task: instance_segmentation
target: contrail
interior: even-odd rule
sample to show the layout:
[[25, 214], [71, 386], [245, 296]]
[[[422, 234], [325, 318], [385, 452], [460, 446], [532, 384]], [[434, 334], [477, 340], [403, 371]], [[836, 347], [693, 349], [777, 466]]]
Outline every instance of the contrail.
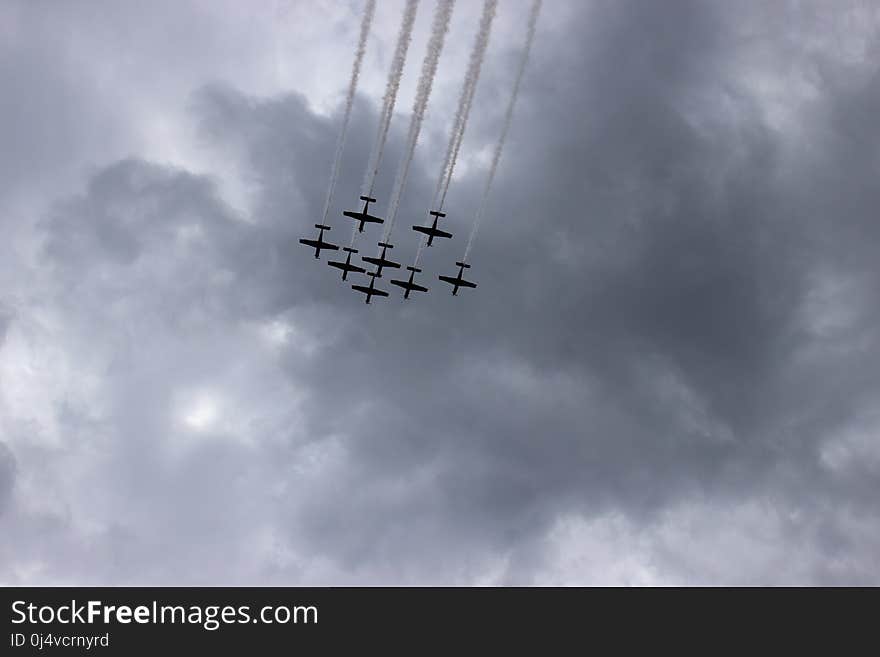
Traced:
[[364, 11], [347, 94], [342, 125], [338, 138], [331, 173], [330, 181], [324, 205], [321, 224], [326, 224], [328, 214], [332, 198], [338, 177], [340, 164], [361, 68], [366, 48], [366, 44], [376, 7], [376, 0], [367, 0]]
[[419, 2], [419, 0], [407, 0], [398, 34], [397, 41], [383, 99], [383, 103], [377, 135], [369, 159], [362, 190], [364, 195], [372, 197], [375, 182], [381, 162], [393, 112], [411, 39]]
[[476, 234], [485, 212], [488, 198], [510, 127], [514, 109], [534, 38], [538, 18], [543, 0], [534, 0], [532, 6], [528, 23], [526, 43], [523, 52], [510, 99], [505, 113], [501, 135], [496, 145], [481, 201], [463, 257], [463, 262], [466, 262], [473, 245]]
[[[442, 211], [466, 128], [469, 115], [486, 50], [488, 46], [491, 29], [497, 8], [498, 0], [484, 0], [482, 15], [471, 53], [468, 67], [460, 94], [459, 102], [442, 168], [433, 199], [431, 208]], [[427, 239], [420, 239], [414, 263], [417, 267]], [[427, 219], [424, 225], [429, 225]]]
[[485, 0], [479, 27], [470, 56], [469, 64], [461, 92], [458, 106], [446, 154], [432, 205], [433, 209], [442, 210], [464, 135], [483, 61], [488, 44], [493, 20], [497, 9], [498, 0]]
[[399, 208], [402, 195], [426, 110], [438, 64], [454, 6], [456, 0], [437, 0], [432, 26], [432, 30], [423, 62], [412, 113], [405, 151], [396, 178], [383, 240], [387, 242], [392, 232]]

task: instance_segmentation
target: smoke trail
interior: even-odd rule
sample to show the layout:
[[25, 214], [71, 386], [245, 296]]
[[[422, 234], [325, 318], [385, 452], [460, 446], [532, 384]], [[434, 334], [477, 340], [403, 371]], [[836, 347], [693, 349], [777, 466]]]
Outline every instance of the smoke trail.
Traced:
[[402, 194], [405, 187], [408, 174], [418, 140], [442, 49], [454, 6], [456, 0], [438, 0], [432, 22], [432, 29], [420, 75], [404, 154], [396, 177], [383, 240], [387, 242], [391, 235], [399, 208]]
[[[470, 55], [469, 63], [460, 94], [458, 107], [454, 119], [449, 141], [432, 203], [431, 208], [442, 211], [467, 124], [468, 119], [486, 50], [488, 46], [491, 29], [497, 8], [498, 0], [484, 0], [483, 10], [479, 26]], [[417, 267], [427, 240], [427, 236], [420, 240], [414, 262]], [[430, 223], [429, 219], [424, 222], [426, 226]]]
[[407, 0], [403, 15], [386, 87], [377, 135], [370, 156], [362, 188], [363, 195], [372, 196], [376, 179], [383, 155], [392, 116], [413, 31], [419, 0]]
[[459, 103], [443, 165], [432, 205], [433, 209], [442, 210], [464, 135], [483, 61], [488, 44], [493, 20], [496, 12], [498, 0], [485, 0], [479, 27], [470, 56], [469, 64], [460, 96]]
[[463, 258], [466, 262], [472, 248], [477, 231], [484, 215], [490, 190], [499, 164], [503, 149], [511, 124], [514, 109], [534, 38], [538, 18], [543, 0], [534, 0], [529, 18], [527, 32], [527, 38], [511, 95], [504, 117], [502, 131], [494, 151], [493, 156], [480, 205], [476, 216]]
[[339, 173], [339, 169], [346, 136], [362, 63], [366, 48], [366, 44], [376, 7], [376, 0], [367, 0], [365, 7], [347, 94], [342, 125], [338, 138], [331, 173], [330, 181], [323, 210], [321, 224], [326, 224], [329, 209]]

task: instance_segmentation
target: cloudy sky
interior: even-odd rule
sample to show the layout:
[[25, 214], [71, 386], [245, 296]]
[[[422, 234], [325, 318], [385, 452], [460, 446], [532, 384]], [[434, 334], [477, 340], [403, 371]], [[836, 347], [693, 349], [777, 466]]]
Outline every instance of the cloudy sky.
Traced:
[[[368, 306], [296, 241], [311, 233], [322, 209], [361, 12], [360, 0], [140, 2], [3, 0], [0, 6], [0, 584], [280, 585], [335, 584], [880, 584], [880, 5], [875, 1], [547, 0], [487, 215], [470, 258], [479, 287], [454, 298], [435, 275], [454, 272], [474, 216], [522, 46], [527, 0], [502, 0], [458, 167], [446, 204], [454, 240], [430, 248], [423, 262], [430, 293], [405, 303], [395, 293]], [[481, 7], [461, 1], [455, 11], [395, 234], [397, 259], [410, 260], [416, 244], [408, 225], [426, 217]], [[330, 219], [336, 241], [346, 241], [351, 225], [339, 214], [356, 200], [374, 133], [403, 0], [379, 2]], [[422, 0], [377, 193], [383, 214], [402, 148], [434, 3]]]

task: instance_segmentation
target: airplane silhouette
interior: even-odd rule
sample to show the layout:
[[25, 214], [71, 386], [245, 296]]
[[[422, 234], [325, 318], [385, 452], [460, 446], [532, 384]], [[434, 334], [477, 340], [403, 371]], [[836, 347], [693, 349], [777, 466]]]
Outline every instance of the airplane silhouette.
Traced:
[[351, 288], [367, 295], [364, 303], [369, 304], [372, 296], [378, 296], [385, 297], [389, 296], [388, 292], [374, 287], [376, 276], [375, 272], [367, 272], [367, 275], [371, 277], [369, 286], [356, 285], [352, 285]]
[[317, 240], [301, 239], [298, 241], [302, 244], [315, 248], [315, 258], [318, 259], [321, 250], [338, 250], [338, 246], [328, 242], [323, 241], [323, 234], [325, 230], [331, 230], [330, 226], [318, 224], [314, 226], [319, 229], [319, 234]]
[[359, 198], [364, 201], [364, 206], [361, 212], [353, 211], [343, 211], [343, 215], [359, 222], [358, 231], [363, 232], [365, 223], [376, 223], [380, 224], [384, 223], [384, 220], [368, 213], [368, 208], [370, 203], [375, 203], [377, 199], [365, 196], [360, 196]]
[[437, 228], [438, 219], [447, 215], [445, 213], [437, 211], [429, 211], [429, 214], [434, 216], [433, 224], [429, 227], [413, 225], [412, 230], [428, 235], [427, 246], [432, 246], [433, 239], [436, 237], [451, 238], [452, 234]]
[[353, 253], [358, 253], [358, 250], [350, 247], [343, 247], [343, 251], [347, 252], [346, 260], [344, 262], [340, 261], [328, 261], [328, 265], [342, 270], [342, 280], [345, 281], [349, 272], [365, 273], [365, 268], [350, 264], [351, 257]]
[[386, 250], [394, 247], [390, 243], [379, 242], [378, 246], [382, 247], [382, 254], [378, 257], [372, 257], [368, 256], [362, 257], [363, 261], [373, 264], [377, 266], [376, 277], [381, 278], [382, 276], [382, 269], [385, 267], [396, 268], [400, 268], [401, 264], [387, 259], [386, 258]]
[[455, 262], [460, 268], [457, 277], [452, 277], [440, 275], [438, 278], [443, 281], [453, 285], [452, 295], [457, 295], [459, 287], [476, 288], [477, 284], [463, 279], [463, 272], [465, 268], [470, 268], [470, 265], [463, 262]]
[[413, 282], [414, 274], [422, 271], [421, 269], [413, 266], [407, 266], [406, 268], [410, 273], [408, 281], [400, 280], [390, 280], [391, 283], [405, 289], [404, 299], [407, 299], [412, 291], [428, 292], [428, 288], [424, 287]]

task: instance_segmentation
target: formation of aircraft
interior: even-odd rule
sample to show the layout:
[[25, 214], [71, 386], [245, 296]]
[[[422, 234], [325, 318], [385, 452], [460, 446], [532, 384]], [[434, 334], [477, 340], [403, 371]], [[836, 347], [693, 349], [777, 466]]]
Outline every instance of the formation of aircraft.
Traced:
[[[391, 241], [410, 169], [413, 162], [435, 75], [452, 15], [454, 0], [437, 0], [429, 39], [421, 69], [405, 147], [401, 156], [393, 190], [385, 218], [370, 213], [370, 206], [378, 201], [373, 196], [390, 130], [396, 99], [405, 67], [408, 48], [416, 18], [418, 1], [407, 0], [382, 102], [383, 107], [359, 197], [363, 208], [342, 211], [343, 216], [354, 221], [350, 245], [342, 248], [345, 257], [327, 263], [341, 272], [341, 279], [346, 282], [350, 275], [369, 275], [368, 284], [351, 284], [352, 289], [366, 295], [365, 303], [369, 304], [374, 296], [389, 297], [389, 292], [376, 287], [386, 269], [401, 269], [401, 263], [390, 260]], [[426, 221], [411, 227], [419, 236], [418, 248], [410, 265], [405, 267], [408, 274], [389, 282], [402, 290], [404, 299], [408, 300], [413, 292], [428, 293], [428, 287], [415, 281], [424, 247], [432, 247], [437, 239], [451, 240], [454, 234], [437, 226], [447, 215], [443, 210], [464, 136], [497, 7], [497, 0], [482, 0], [483, 9], [463, 80], [453, 127], [449, 134], [445, 158]], [[504, 113], [503, 127], [494, 148], [482, 198], [474, 218], [469, 238], [456, 275], [439, 275], [439, 281], [450, 284], [453, 297], [463, 288], [477, 288], [477, 283], [464, 278], [464, 271], [472, 267], [467, 262], [486, 206], [510, 127], [517, 98], [530, 53], [543, 0], [531, 0], [525, 39], [514, 84]], [[324, 231], [330, 231], [328, 215], [333, 204], [333, 197], [340, 175], [345, 143], [356, 95], [359, 76], [377, 3], [373, 0], [367, 0], [364, 4], [361, 26], [325, 202], [317, 239], [299, 239], [300, 243], [314, 249], [315, 258], [319, 259], [322, 250], [340, 250], [339, 246], [324, 240]], [[385, 225], [378, 255], [360, 256], [361, 263], [353, 263], [358, 235], [364, 232], [367, 224]]]
[[323, 240], [323, 234], [325, 230], [331, 230], [330, 226], [319, 224], [315, 224], [315, 227], [319, 229], [319, 234], [317, 240], [301, 239], [298, 241], [302, 244], [315, 248], [315, 258], [319, 259], [321, 250], [337, 250], [340, 248], [336, 245]]
[[[390, 242], [381, 241], [377, 243], [381, 250], [378, 256], [362, 256], [360, 260], [376, 267], [374, 271], [367, 271], [365, 267], [352, 262], [352, 256], [360, 252], [352, 246], [340, 248], [346, 255], [344, 260], [327, 261], [328, 265], [341, 271], [341, 279], [347, 282], [349, 274], [364, 274], [370, 278], [368, 285], [352, 284], [350, 288], [365, 295], [365, 303], [369, 305], [373, 297], [389, 297], [388, 291], [376, 287], [376, 280], [383, 278], [383, 268], [400, 269], [401, 264], [388, 258], [388, 250], [395, 248]], [[447, 216], [443, 211], [429, 210], [433, 220], [430, 226], [412, 226], [413, 230], [427, 237], [425, 246], [432, 246], [434, 238], [452, 238], [452, 233], [437, 228], [438, 220]], [[423, 272], [415, 263], [405, 268], [409, 273], [408, 278], [390, 280], [391, 284], [403, 289], [403, 297], [406, 301], [413, 292], [428, 292], [429, 288], [415, 282], [415, 275]], [[362, 232], [366, 223], [384, 224], [383, 218], [369, 214], [369, 205], [376, 202], [375, 198], [360, 196], [365, 205], [361, 211], [344, 211], [343, 215], [357, 221], [357, 232]], [[319, 231], [316, 239], [299, 239], [300, 243], [314, 249], [315, 258], [319, 259], [322, 250], [335, 251], [340, 250], [339, 246], [324, 239], [324, 232], [331, 230], [330, 226], [323, 224], [314, 224]], [[452, 293], [456, 297], [460, 288], [475, 288], [477, 284], [463, 278], [464, 270], [472, 266], [464, 262], [455, 262], [459, 269], [457, 276], [440, 275], [438, 279], [453, 286]]]
[[431, 227], [427, 227], [416, 225], [412, 226], [413, 230], [424, 234], [428, 236], [426, 246], [431, 247], [434, 237], [451, 238], [453, 234], [438, 229], [437, 226], [438, 219], [447, 215], [442, 212], [431, 210], [429, 214], [435, 216]]
[[383, 219], [368, 213], [368, 208], [370, 203], [375, 203], [377, 199], [366, 196], [360, 196], [359, 198], [364, 201], [364, 206], [361, 212], [351, 211], [344, 211], [343, 215], [353, 219], [357, 222], [359, 222], [358, 229], [359, 232], [363, 232], [365, 223], [375, 223], [380, 224], [385, 223]]

